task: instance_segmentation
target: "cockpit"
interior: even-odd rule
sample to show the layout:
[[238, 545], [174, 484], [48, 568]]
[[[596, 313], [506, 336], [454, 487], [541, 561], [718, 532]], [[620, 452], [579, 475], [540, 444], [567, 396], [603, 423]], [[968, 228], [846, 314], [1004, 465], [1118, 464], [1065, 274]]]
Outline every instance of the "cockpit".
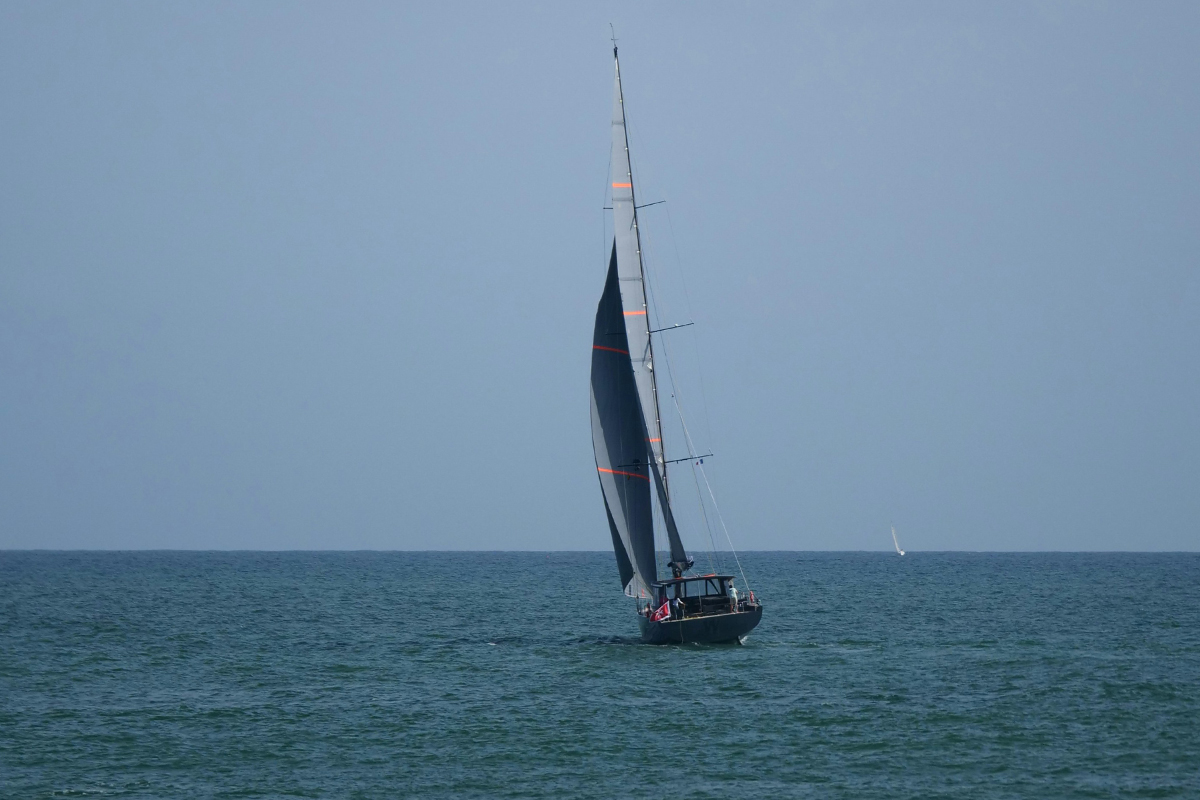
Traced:
[[[717, 613], [729, 613], [735, 610], [732, 605], [732, 598], [729, 590], [733, 580], [733, 575], [708, 574], [710, 575], [681, 577], [653, 584], [654, 598], [652, 602], [654, 608], [659, 608], [664, 602], [669, 604], [674, 616], [681, 611], [683, 616], [689, 617]], [[741, 600], [739, 607], [745, 603]]]

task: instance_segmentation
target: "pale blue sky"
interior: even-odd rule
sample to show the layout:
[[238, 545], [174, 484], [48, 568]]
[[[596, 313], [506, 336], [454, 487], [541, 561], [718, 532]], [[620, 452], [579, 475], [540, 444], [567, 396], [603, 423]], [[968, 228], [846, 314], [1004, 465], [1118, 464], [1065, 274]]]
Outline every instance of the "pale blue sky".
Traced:
[[587, 396], [592, 321], [605, 270], [604, 211], [612, 72], [608, 22], [619, 35], [639, 199], [669, 201], [643, 213], [649, 259], [669, 320], [698, 323], [673, 337], [692, 390], [683, 396], [736, 544], [747, 549], [888, 549], [893, 519], [907, 549], [1198, 549], [1200, 539], [1200, 7], [1194, 3], [620, 4], [60, 4], [7, 2], [0, 17], [0, 547], [608, 549], [609, 539], [592, 461]]

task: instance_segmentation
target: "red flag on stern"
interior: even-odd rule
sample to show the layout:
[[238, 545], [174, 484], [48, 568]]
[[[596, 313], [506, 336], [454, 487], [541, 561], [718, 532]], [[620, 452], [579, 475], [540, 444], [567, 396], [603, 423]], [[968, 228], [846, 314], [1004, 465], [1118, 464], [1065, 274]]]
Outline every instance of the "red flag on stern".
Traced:
[[651, 617], [651, 621], [656, 622], [662, 621], [669, 618], [670, 614], [669, 605], [665, 600], [661, 607], [656, 610]]

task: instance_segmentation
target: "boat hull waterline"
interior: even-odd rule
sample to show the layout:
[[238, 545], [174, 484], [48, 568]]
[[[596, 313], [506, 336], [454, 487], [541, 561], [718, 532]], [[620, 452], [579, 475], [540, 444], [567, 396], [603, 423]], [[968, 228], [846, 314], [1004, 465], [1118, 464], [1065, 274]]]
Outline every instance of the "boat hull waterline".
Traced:
[[654, 622], [643, 616], [638, 617], [643, 643], [652, 644], [715, 644], [739, 642], [758, 625], [762, 615], [762, 606], [758, 605], [735, 613], [715, 614]]

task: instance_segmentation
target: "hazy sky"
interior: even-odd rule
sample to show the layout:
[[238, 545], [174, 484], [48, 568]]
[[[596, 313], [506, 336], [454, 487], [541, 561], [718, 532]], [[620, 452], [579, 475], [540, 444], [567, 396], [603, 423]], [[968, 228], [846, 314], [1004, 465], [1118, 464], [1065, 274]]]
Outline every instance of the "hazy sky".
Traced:
[[889, 520], [907, 549], [1198, 549], [1200, 538], [1200, 5], [1195, 3], [463, 4], [3, 3], [0, 12], [0, 548], [610, 548], [590, 444], [588, 388], [593, 317], [604, 279], [612, 71], [608, 22], [619, 35], [639, 201], [668, 200], [642, 214], [664, 321], [697, 323], [672, 335], [684, 402], [736, 545], [748, 549], [873, 549], [890, 547]]

